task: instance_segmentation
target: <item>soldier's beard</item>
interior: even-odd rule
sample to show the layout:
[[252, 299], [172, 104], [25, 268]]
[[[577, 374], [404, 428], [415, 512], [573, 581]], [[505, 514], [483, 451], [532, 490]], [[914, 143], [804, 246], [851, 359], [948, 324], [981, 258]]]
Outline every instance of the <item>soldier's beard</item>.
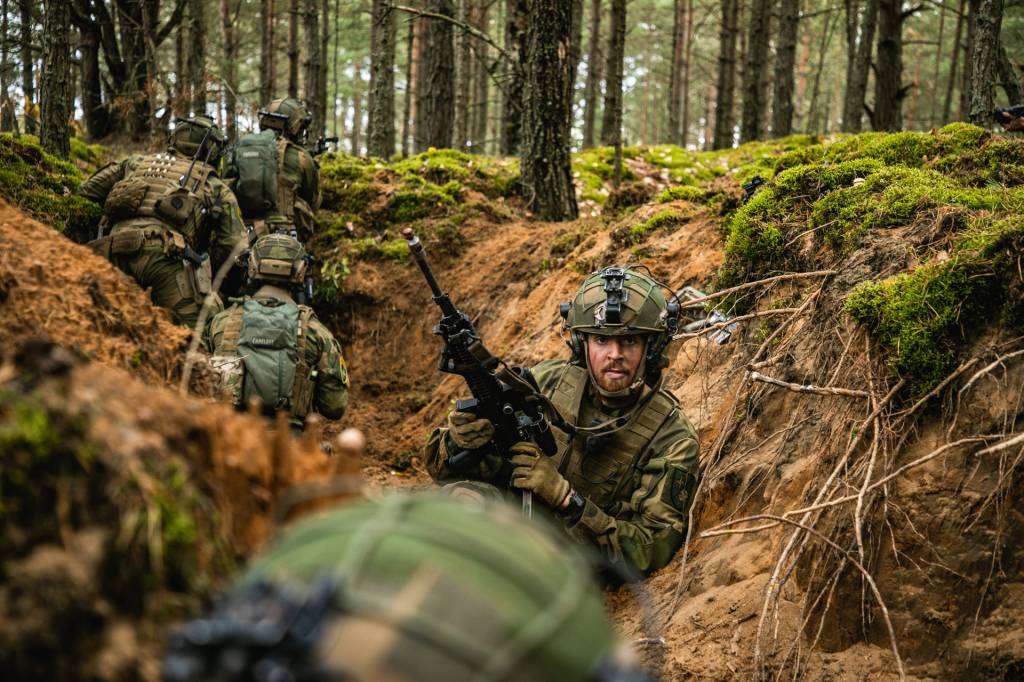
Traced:
[[629, 388], [635, 380], [636, 374], [636, 368], [630, 369], [623, 362], [609, 362], [606, 366], [592, 370], [592, 375], [598, 387], [607, 393], [617, 393]]

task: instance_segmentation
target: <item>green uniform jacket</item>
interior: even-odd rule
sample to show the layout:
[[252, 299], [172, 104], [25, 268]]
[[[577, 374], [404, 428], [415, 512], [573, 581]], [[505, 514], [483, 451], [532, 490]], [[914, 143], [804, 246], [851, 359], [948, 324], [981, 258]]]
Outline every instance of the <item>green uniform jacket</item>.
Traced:
[[[336, 420], [342, 417], [348, 405], [348, 370], [339, 345], [331, 333], [314, 315], [310, 319], [305, 346], [306, 365], [316, 370], [312, 409], [327, 419]], [[208, 353], [217, 354], [228, 322], [234, 316], [241, 315], [242, 304], [235, 303], [209, 320], [203, 334], [203, 341]], [[278, 289], [263, 287], [252, 298], [276, 298], [284, 300], [288, 297]]]
[[[586, 442], [584, 437], [569, 438], [556, 429], [559, 450], [555, 457], [560, 472], [586, 500], [582, 516], [568, 531], [579, 540], [595, 544], [609, 560], [644, 575], [668, 564], [685, 539], [689, 507], [694, 495], [698, 473], [698, 444], [695, 430], [670, 394], [659, 390], [633, 418], [624, 430]], [[604, 409], [591, 393], [587, 370], [558, 360], [541, 363], [532, 370], [543, 394], [551, 398], [566, 419], [583, 427], [607, 421], [625, 412]], [[450, 482], [466, 475], [457, 476], [446, 466], [450, 442], [445, 436], [448, 429], [438, 428], [432, 433], [424, 452], [428, 471], [438, 482]], [[477, 480], [493, 481], [500, 463], [485, 460], [470, 475]]]
[[[312, 155], [303, 147], [288, 140], [286, 144], [281, 173], [277, 181], [293, 194], [293, 214], [286, 217], [293, 221], [301, 240], [306, 241], [312, 236], [314, 225], [314, 214], [320, 208], [322, 199], [318, 164]], [[234, 184], [237, 179], [237, 169], [225, 162], [223, 177], [228, 186], [234, 188]]]
[[[198, 252], [209, 252], [212, 270], [215, 274], [231, 253], [239, 239], [248, 240], [247, 233], [234, 194], [212, 171], [208, 176], [204, 187], [200, 187], [196, 192], [202, 195], [208, 194], [207, 204], [209, 208], [205, 218], [197, 228], [197, 243], [188, 245]], [[82, 184], [79, 190], [79, 195], [103, 205], [115, 184], [126, 177], [145, 157], [141, 155], [133, 155], [117, 163], [111, 163], [96, 172]]]

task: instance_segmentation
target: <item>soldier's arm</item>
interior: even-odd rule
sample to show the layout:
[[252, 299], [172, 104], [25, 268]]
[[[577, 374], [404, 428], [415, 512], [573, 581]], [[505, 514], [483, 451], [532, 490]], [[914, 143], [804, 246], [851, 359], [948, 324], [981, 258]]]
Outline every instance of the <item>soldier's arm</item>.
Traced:
[[342, 354], [340, 346], [327, 329], [318, 322], [312, 322], [310, 331], [320, 339], [321, 345], [314, 394], [314, 410], [326, 418], [333, 420], [341, 419], [347, 408], [349, 378], [347, 365]]
[[83, 182], [78, 191], [79, 195], [102, 205], [115, 184], [124, 178], [130, 160], [126, 159], [120, 162], [113, 162], [96, 171], [93, 175]]
[[213, 186], [212, 199], [209, 216], [212, 223], [210, 228], [209, 251], [212, 269], [215, 276], [221, 266], [239, 243], [245, 244], [248, 240], [246, 229], [234, 194], [218, 179]]
[[577, 538], [594, 543], [611, 562], [639, 575], [645, 575], [668, 564], [685, 540], [688, 510], [695, 491], [698, 462], [698, 444], [692, 430], [681, 428], [651, 444], [654, 454], [643, 467], [639, 486], [633, 493], [626, 508], [614, 518], [587, 499], [581, 518], [569, 529]]
[[492, 482], [497, 475], [502, 464], [501, 458], [496, 455], [485, 455], [476, 462], [465, 465], [456, 470], [450, 466], [449, 459], [454, 453], [455, 447], [451, 440], [447, 437], [448, 429], [442, 426], [435, 429], [430, 435], [423, 451], [423, 459], [428, 472], [437, 483], [445, 483], [462, 480], [477, 480], [485, 482]]

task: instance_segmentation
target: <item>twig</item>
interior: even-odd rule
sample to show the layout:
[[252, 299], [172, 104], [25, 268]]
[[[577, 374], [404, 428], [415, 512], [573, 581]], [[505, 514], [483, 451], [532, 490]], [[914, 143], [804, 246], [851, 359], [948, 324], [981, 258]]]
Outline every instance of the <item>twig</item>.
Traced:
[[958, 392], [958, 398], [972, 387], [977, 380], [991, 372], [1005, 361], [1018, 356], [1024, 355], [1024, 349], [1022, 349], [999, 357], [994, 361], [974, 374]]
[[768, 376], [756, 371], [751, 371], [749, 377], [751, 381], [758, 381], [788, 389], [795, 392], [828, 396], [842, 396], [860, 398], [869, 398], [870, 394], [866, 391], [851, 389], [826, 387], [822, 387], [811, 385], [802, 385], [786, 382], [773, 377]]
[[803, 308], [779, 308], [751, 313], [731, 318], [725, 321], [710, 325], [692, 333], [678, 333], [673, 336], [672, 340], [695, 338], [728, 326], [751, 319], [762, 317], [778, 315], [790, 314], [799, 312]]
[[[799, 529], [816, 537], [842, 555], [861, 572], [871, 589], [880, 608], [889, 633], [891, 648], [895, 658], [900, 679], [906, 680], [902, 660], [899, 653], [894, 630], [889, 615], [888, 610], [873, 578], [863, 565], [859, 562], [848, 552], [822, 533], [811, 527], [797, 521], [778, 516], [766, 514], [761, 514], [748, 517], [744, 520], [754, 521], [770, 520], [795, 526]], [[709, 533], [744, 521], [740, 519], [723, 523], [702, 533], [700, 537], [706, 537]]]
[[746, 283], [709, 294], [702, 297], [686, 301], [684, 306], [689, 307], [731, 294], [739, 291], [775, 282], [797, 279], [816, 277], [826, 277], [836, 273], [836, 270], [822, 270], [816, 271], [797, 273], [789, 273], [751, 282]]
[[392, 5], [391, 9], [405, 12], [423, 17], [444, 21], [454, 25], [459, 28], [464, 32], [485, 42], [496, 50], [507, 60], [511, 63], [515, 63], [510, 54], [488, 36], [471, 26], [452, 17], [442, 14], [427, 11], [411, 7], [400, 5]]

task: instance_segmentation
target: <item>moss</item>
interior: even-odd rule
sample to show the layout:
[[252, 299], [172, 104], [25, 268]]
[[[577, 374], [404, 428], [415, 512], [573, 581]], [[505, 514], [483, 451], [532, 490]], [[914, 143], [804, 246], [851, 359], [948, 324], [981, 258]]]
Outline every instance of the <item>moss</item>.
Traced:
[[[580, 152], [574, 155], [572, 163], [573, 176], [581, 186], [580, 196], [584, 200], [590, 200], [602, 205], [606, 203], [610, 192], [604, 185], [612, 180], [614, 172], [614, 147], [594, 147]], [[622, 172], [622, 181], [635, 180], [635, 175], [627, 165], [623, 163]], [[630, 158], [629, 148], [623, 148], [623, 159]]]
[[662, 203], [679, 200], [683, 200], [693, 202], [701, 202], [705, 199], [707, 192], [697, 187], [685, 185], [668, 188], [658, 196], [657, 201]]
[[402, 176], [409, 175], [416, 175], [436, 184], [443, 184], [452, 180], [465, 180], [470, 176], [473, 157], [468, 154], [451, 149], [432, 149], [394, 164], [393, 169]]
[[417, 178], [395, 193], [388, 203], [387, 212], [390, 222], [402, 224], [439, 213], [443, 213], [453, 207], [461, 196], [462, 188], [459, 182], [452, 180], [443, 185], [437, 185]]
[[370, 260], [378, 259], [385, 260], [394, 260], [403, 262], [409, 259], [409, 252], [407, 242], [401, 238], [397, 238], [380, 241], [370, 238], [363, 238], [352, 242], [348, 245], [349, 253], [358, 258]]
[[79, 138], [74, 137], [70, 139], [70, 158], [81, 163], [88, 170], [94, 170], [100, 166], [101, 160], [105, 155], [105, 150], [101, 145], [97, 144], [90, 145]]
[[16, 137], [8, 133], [0, 134], [0, 195], [37, 219], [48, 224], [80, 241], [90, 237], [103, 212], [99, 206], [75, 194], [83, 178], [82, 172], [72, 164], [58, 159], [44, 152], [39, 146], [35, 137], [26, 135]]
[[687, 219], [687, 215], [680, 211], [672, 209], [665, 209], [655, 214], [643, 222], [631, 226], [626, 230], [617, 230], [611, 235], [626, 244], [638, 244], [644, 241], [653, 231], [669, 229], [679, 224]]

